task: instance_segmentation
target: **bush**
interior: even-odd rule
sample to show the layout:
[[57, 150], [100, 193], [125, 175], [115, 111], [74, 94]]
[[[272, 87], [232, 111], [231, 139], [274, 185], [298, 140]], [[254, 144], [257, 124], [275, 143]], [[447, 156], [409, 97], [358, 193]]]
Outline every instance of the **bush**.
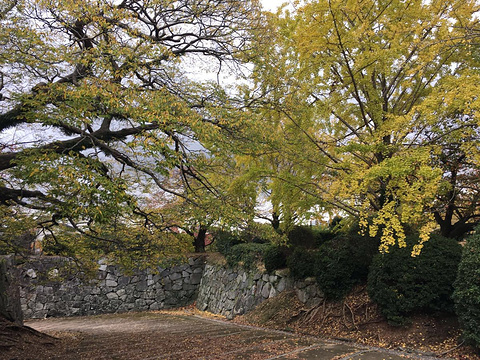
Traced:
[[268, 247], [268, 244], [248, 243], [241, 243], [231, 247], [229, 252], [226, 256], [227, 263], [231, 266], [242, 265], [246, 269], [254, 269], [257, 264], [262, 261], [264, 254]]
[[291, 230], [290, 230], [287, 236], [289, 245], [295, 248], [298, 247], [309, 249], [315, 248], [317, 244], [314, 232], [310, 226], [296, 226]]
[[303, 279], [307, 277], [311, 277], [315, 275], [315, 268], [316, 256], [315, 252], [299, 247], [294, 249], [293, 253], [287, 258], [287, 265], [293, 278], [298, 280]]
[[368, 292], [372, 300], [378, 304], [382, 313], [392, 325], [403, 325], [408, 321], [407, 316], [416, 311], [453, 311], [453, 303], [451, 297], [453, 290], [453, 284], [461, 254], [461, 247], [455, 240], [433, 235], [425, 245], [420, 255], [416, 257], [411, 256], [413, 245], [418, 242], [418, 236], [407, 236], [407, 246], [403, 248], [392, 247], [389, 253], [375, 255], [371, 265], [368, 280]]
[[464, 340], [480, 349], [480, 236], [479, 229], [476, 234], [467, 239], [462, 255], [458, 270], [457, 278], [454, 285], [455, 289], [454, 295], [455, 307], [463, 333]]
[[374, 256], [378, 251], [378, 239], [367, 237], [363, 237], [355, 233], [343, 234], [327, 242], [321, 246], [318, 252], [316, 263], [316, 276], [319, 287], [324, 293], [327, 299], [338, 300], [344, 297], [352, 288], [354, 284], [359, 283], [366, 282], [370, 264]]
[[317, 283], [327, 299], [332, 300], [338, 300], [344, 297], [351, 289], [355, 281], [352, 277], [354, 271], [354, 267], [349, 255], [348, 247], [341, 243], [336, 241], [331, 241], [324, 244], [319, 250], [317, 256], [315, 270]]
[[295, 226], [287, 235], [288, 239], [288, 243], [294, 248], [299, 247], [307, 249], [316, 249], [324, 243], [334, 238], [335, 234], [331, 229], [327, 229], [317, 228], [309, 226]]
[[282, 247], [274, 245], [270, 245], [266, 250], [263, 257], [264, 264], [266, 269], [269, 273], [282, 268], [286, 267], [286, 249]]
[[219, 230], [213, 230], [214, 242], [213, 244], [215, 249], [223, 255], [226, 256], [230, 253], [232, 247], [241, 243], [240, 235], [234, 233], [229, 231], [217, 229]]
[[241, 238], [242, 242], [248, 243], [252, 242], [257, 243], [267, 243], [280, 244], [285, 242], [285, 239], [278, 233], [275, 230], [270, 224], [258, 223], [254, 222], [249, 224], [241, 233]]

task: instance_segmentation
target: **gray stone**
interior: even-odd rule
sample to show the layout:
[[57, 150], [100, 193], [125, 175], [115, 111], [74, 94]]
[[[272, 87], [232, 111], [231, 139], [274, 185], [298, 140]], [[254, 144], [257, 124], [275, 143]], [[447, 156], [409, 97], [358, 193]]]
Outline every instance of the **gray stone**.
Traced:
[[104, 279], [108, 280], [112, 280], [116, 281], [118, 278], [118, 277], [111, 273], [107, 273], [106, 278]]
[[173, 272], [170, 276], [169, 274], [169, 277], [172, 281], [177, 280], [182, 278], [182, 275], [180, 273], [176, 272], [174, 274]]
[[195, 285], [201, 284], [200, 283], [202, 278], [202, 274], [200, 273], [193, 273], [190, 279], [190, 284]]
[[140, 309], [143, 309], [146, 305], [146, 301], [143, 299], [139, 299], [135, 300], [135, 306]]
[[109, 292], [111, 293], [107, 293], [106, 296], [109, 300], [118, 299], [119, 295], [118, 297], [117, 293], [113, 292]]
[[307, 294], [304, 290], [300, 289], [296, 289], [296, 294], [298, 298], [302, 303], [306, 303], [308, 299]]
[[136, 285], [136, 290], [142, 292], [146, 290], [147, 288], [147, 281], [145, 280], [140, 280], [142, 281], [138, 281], [138, 283]]
[[160, 305], [156, 302], [154, 302], [149, 305], [149, 309], [153, 311], [158, 310], [160, 310]]
[[177, 291], [182, 289], [182, 284], [175, 284], [172, 286], [172, 290]]
[[54, 291], [53, 287], [49, 286], [45, 286], [47, 287], [44, 287], [44, 293], [48, 295], [53, 295]]
[[107, 287], [117, 287], [118, 285], [118, 283], [116, 281], [112, 280], [106, 280], [105, 283]]
[[270, 290], [268, 298], [272, 298], [276, 296], [277, 294], [277, 292], [273, 286], [272, 286]]
[[286, 282], [285, 278], [281, 277], [277, 285], [277, 291], [279, 292], [283, 292], [285, 290], [286, 286]]
[[268, 298], [270, 293], [271, 286], [270, 283], [265, 283], [262, 289], [261, 295], [265, 298]]

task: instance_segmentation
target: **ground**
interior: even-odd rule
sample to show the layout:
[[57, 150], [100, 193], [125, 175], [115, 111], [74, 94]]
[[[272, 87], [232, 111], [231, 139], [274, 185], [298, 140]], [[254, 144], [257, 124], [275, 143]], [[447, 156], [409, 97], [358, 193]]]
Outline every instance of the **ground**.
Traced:
[[[459, 341], [460, 330], [454, 316], [436, 316], [418, 315], [413, 317], [410, 325], [405, 327], [391, 327], [384, 320], [362, 287], [358, 287], [345, 301], [333, 303], [325, 302], [314, 308], [306, 309], [293, 292], [285, 292], [263, 303], [253, 311], [229, 322], [220, 317], [197, 310], [194, 306], [172, 311], [120, 314], [72, 318], [54, 318], [26, 321], [27, 327], [22, 327], [0, 319], [0, 360], [85, 359], [223, 359], [345, 359], [400, 359], [403, 355], [415, 359], [428, 358], [448, 358], [462, 360], [480, 359], [479, 354]], [[401, 350], [389, 353], [372, 347]]]
[[428, 315], [424, 314], [418, 314], [412, 317], [410, 325], [402, 327], [389, 326], [379, 312], [376, 306], [369, 298], [364, 286], [359, 286], [342, 302], [325, 302], [315, 307], [306, 309], [293, 292], [285, 292], [278, 296], [263, 303], [253, 311], [234, 320], [239, 323], [248, 324], [286, 330], [325, 338], [352, 341], [362, 344], [392, 349], [406, 350], [413, 353], [424, 354], [440, 357], [448, 357], [463, 360], [469, 360], [480, 359], [480, 355], [472, 348], [461, 343], [461, 332], [455, 316], [447, 314]]
[[[27, 325], [49, 335], [43, 335], [27, 328], [23, 329], [25, 336], [16, 339], [14, 346], [0, 352], [0, 359], [19, 360], [67, 359], [72, 360], [146, 360], [151, 359], [174, 360], [206, 359], [213, 360], [271, 360], [275, 359], [360, 360], [402, 360], [406, 358], [420, 358], [410, 354], [357, 345], [350, 343], [329, 340], [287, 332], [243, 325], [213, 318], [207, 314], [200, 314], [192, 308], [179, 311], [149, 312], [63, 318], [53, 318], [27, 321]], [[429, 360], [434, 358], [423, 358]]]

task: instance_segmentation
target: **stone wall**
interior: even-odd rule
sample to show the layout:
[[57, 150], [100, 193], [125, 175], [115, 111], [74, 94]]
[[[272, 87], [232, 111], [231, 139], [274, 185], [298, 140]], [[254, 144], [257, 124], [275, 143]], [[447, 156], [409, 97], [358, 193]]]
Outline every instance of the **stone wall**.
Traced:
[[232, 318], [237, 315], [243, 314], [253, 309], [254, 307], [267, 299], [271, 298], [286, 290], [295, 290], [298, 297], [307, 307], [319, 304], [323, 299], [323, 295], [313, 278], [308, 278], [302, 281], [295, 281], [289, 276], [287, 271], [276, 271], [275, 274], [269, 274], [257, 272], [248, 272], [240, 268], [227, 268], [217, 265], [212, 265], [206, 264], [200, 287], [196, 304], [199, 309]]
[[150, 271], [138, 271], [129, 276], [125, 275], [112, 265], [100, 265], [96, 279], [82, 281], [78, 274], [65, 275], [63, 270], [68, 269], [68, 262], [61, 258], [43, 258], [21, 265], [20, 284], [21, 307], [25, 318], [40, 318], [56, 316], [91, 315], [96, 314], [135, 311], [156, 310], [183, 306], [193, 303], [196, 298], [204, 267], [204, 257], [189, 258], [188, 264], [176, 266], [166, 269], [159, 268], [154, 273]]
[[313, 277], [300, 281], [294, 281], [286, 270], [276, 271], [273, 275], [256, 271], [246, 271], [241, 268], [230, 268], [218, 265], [205, 264], [204, 257], [190, 258], [187, 264], [176, 266], [166, 269], [159, 268], [157, 272], [139, 271], [131, 275], [122, 274], [114, 265], [100, 265], [95, 280], [81, 280], [80, 274], [68, 274], [69, 264], [64, 258], [44, 257], [34, 259], [20, 266], [18, 277], [21, 308], [24, 318], [37, 318], [122, 312], [155, 310], [185, 306], [195, 302], [199, 309], [232, 318], [237, 315], [246, 313], [262, 302], [287, 290], [294, 290], [300, 300], [308, 307], [319, 304], [324, 298]]

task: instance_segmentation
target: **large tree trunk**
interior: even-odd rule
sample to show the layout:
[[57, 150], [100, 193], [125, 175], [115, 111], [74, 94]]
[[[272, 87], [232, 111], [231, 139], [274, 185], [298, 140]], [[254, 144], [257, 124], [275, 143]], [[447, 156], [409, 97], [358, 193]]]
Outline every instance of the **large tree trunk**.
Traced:
[[195, 249], [195, 253], [204, 253], [205, 251], [205, 240], [207, 232], [207, 227], [201, 225], [199, 229], [198, 233], [194, 238], [194, 242], [193, 244]]
[[16, 270], [13, 263], [13, 259], [10, 257], [4, 256], [6, 257], [0, 257], [0, 316], [19, 325], [23, 325], [23, 315], [20, 303], [20, 295], [16, 277]]

